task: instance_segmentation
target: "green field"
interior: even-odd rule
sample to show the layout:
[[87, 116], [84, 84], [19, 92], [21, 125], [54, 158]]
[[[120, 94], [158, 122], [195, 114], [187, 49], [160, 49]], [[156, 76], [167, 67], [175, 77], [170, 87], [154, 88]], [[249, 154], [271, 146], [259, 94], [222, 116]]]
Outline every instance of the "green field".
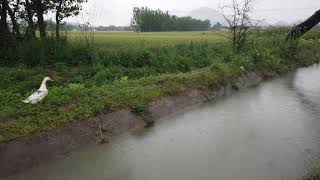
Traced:
[[[240, 75], [253, 70], [260, 70], [271, 76], [288, 71], [299, 66], [311, 64], [319, 61], [320, 54], [319, 31], [306, 34], [302, 40], [285, 44], [284, 38], [287, 32], [286, 30], [267, 30], [254, 32], [245, 47], [240, 51], [234, 51], [225, 37], [226, 33], [216, 32], [175, 32], [155, 33], [111, 32], [105, 33], [95, 32], [93, 44], [88, 46], [80, 33], [69, 33], [67, 41], [33, 41], [25, 42], [11, 51], [1, 52], [4, 62], [0, 69], [0, 143], [9, 141], [18, 137], [25, 136], [48, 129], [57, 128], [67, 122], [87, 119], [101, 113], [110, 112], [120, 108], [131, 108], [133, 112], [140, 113], [148, 112], [146, 104], [163, 96], [180, 92], [190, 88], [202, 88], [215, 87], [234, 82]], [[38, 88], [42, 80], [47, 75], [56, 81], [49, 85], [49, 95], [40, 103], [36, 105], [22, 104], [23, 100]]]
[[[94, 44], [98, 47], [106, 47], [110, 48], [129, 47], [135, 46], [144, 47], [154, 47], [173, 46], [180, 43], [201, 42], [205, 41], [206, 42], [210, 42], [214, 43], [221, 42], [226, 40], [226, 33], [220, 32], [212, 32], [206, 31], [208, 32], [146, 32], [142, 33], [136, 32], [93, 32]], [[76, 42], [83, 41], [84, 34], [79, 32], [70, 32], [66, 35]], [[93, 36], [87, 35], [91, 38]]]

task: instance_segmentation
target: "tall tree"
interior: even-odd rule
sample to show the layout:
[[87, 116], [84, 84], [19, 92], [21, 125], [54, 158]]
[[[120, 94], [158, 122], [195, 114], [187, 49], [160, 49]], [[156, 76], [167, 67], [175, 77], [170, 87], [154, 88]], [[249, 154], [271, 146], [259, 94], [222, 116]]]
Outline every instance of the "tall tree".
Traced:
[[[15, 0], [17, 1], [12, 1], [11, 4], [7, 3], [6, 6], [7, 11], [10, 17], [13, 28], [12, 30], [14, 34], [15, 32], [15, 37], [20, 40], [22, 40], [22, 35], [20, 31], [20, 27], [17, 20], [16, 14], [19, 8], [20, 4], [20, 0]], [[13, 8], [10, 7], [12, 6]]]
[[7, 32], [8, 30], [7, 14], [7, 9], [8, 1], [6, 0], [0, 0], [1, 6], [1, 16], [0, 14], [1, 20], [1, 32]]
[[7, 44], [7, 39], [9, 35], [9, 28], [7, 20], [7, 8], [8, 1], [6, 0], [0, 0], [0, 18], [1, 16], [0, 23], [0, 47], [5, 47]]
[[25, 8], [25, 12], [23, 13], [25, 16], [24, 15], [26, 22], [27, 20], [28, 26], [26, 33], [27, 35], [28, 36], [34, 39], [36, 36], [36, 26], [34, 20], [34, 15], [35, 13], [34, 6], [33, 2], [29, 1], [30, 0], [25, 0], [24, 4]]
[[52, 0], [52, 6], [56, 13], [55, 15], [56, 25], [55, 30], [56, 34], [56, 38], [60, 38], [60, 24], [63, 19], [71, 16], [75, 16], [79, 14], [79, 12], [82, 8], [82, 4], [88, 1], [86, 0]]
[[227, 9], [233, 13], [229, 16], [224, 16], [224, 17], [226, 21], [231, 35], [231, 39], [232, 45], [234, 50], [240, 50], [245, 44], [252, 28], [253, 27], [250, 16], [253, 10], [254, 0], [232, 0], [232, 3], [223, 7], [220, 7], [223, 9]]
[[34, 5], [35, 11], [37, 18], [37, 22], [40, 34], [40, 38], [43, 40], [46, 39], [46, 23], [44, 19], [44, 15], [49, 7], [49, 5], [50, 5], [48, 0], [34, 0]]
[[[141, 16], [141, 12], [140, 8], [136, 7], [134, 7], [133, 12], [133, 17], [131, 21], [131, 25], [135, 30], [136, 32], [140, 32], [141, 30], [141, 23], [142, 25], [141, 18], [142, 20]], [[144, 9], [142, 8], [141, 8], [142, 10]]]

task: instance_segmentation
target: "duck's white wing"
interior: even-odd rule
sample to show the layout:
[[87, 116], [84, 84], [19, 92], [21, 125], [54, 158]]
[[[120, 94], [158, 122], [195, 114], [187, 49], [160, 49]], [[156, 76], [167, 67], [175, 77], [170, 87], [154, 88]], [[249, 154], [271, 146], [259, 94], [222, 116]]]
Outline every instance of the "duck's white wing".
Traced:
[[25, 100], [22, 102], [27, 103], [35, 104], [42, 100], [48, 93], [47, 91], [42, 91], [38, 90], [31, 95]]

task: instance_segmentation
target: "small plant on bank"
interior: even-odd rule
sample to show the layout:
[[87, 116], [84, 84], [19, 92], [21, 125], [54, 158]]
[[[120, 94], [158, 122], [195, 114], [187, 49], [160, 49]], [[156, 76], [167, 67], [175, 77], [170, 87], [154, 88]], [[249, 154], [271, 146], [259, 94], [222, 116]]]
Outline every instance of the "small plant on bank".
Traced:
[[150, 113], [146, 106], [147, 105], [143, 105], [138, 103], [136, 104], [134, 104], [131, 109], [132, 112], [137, 114], [142, 117], [142, 118], [145, 122], [146, 123], [146, 127], [150, 127], [154, 125], [154, 121], [151, 118]]
[[133, 105], [132, 105], [131, 110], [133, 113], [140, 114], [144, 114], [142, 113], [147, 112], [146, 109], [145, 105], [138, 103]]

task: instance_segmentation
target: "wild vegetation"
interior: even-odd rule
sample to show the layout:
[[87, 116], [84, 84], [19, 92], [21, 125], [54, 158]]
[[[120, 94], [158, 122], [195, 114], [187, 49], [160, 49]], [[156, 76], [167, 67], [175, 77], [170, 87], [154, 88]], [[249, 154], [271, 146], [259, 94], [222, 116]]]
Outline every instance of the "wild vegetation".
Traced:
[[[125, 38], [112, 49], [111, 45], [115, 40], [110, 40], [110, 45], [101, 48], [102, 40], [95, 42], [91, 48], [87, 48], [86, 43], [78, 44], [73, 40], [76, 35], [70, 35], [70, 40], [60, 41], [54, 41], [44, 44], [40, 41], [25, 42], [19, 46], [15, 52], [8, 52], [7, 59], [0, 68], [0, 142], [5, 142], [23, 136], [50, 128], [56, 128], [67, 122], [87, 119], [101, 113], [110, 112], [120, 108], [129, 108], [143, 110], [148, 103], [162, 96], [177, 93], [190, 88], [205, 88], [219, 86], [236, 80], [240, 75], [252, 70], [259, 70], [271, 75], [287, 72], [295, 67], [314, 63], [319, 61], [319, 31], [316, 30], [307, 34], [302, 40], [291, 43], [285, 43], [284, 39], [287, 29], [279, 29], [275, 30], [266, 30], [254, 32], [242, 51], [233, 51], [232, 45], [218, 33], [208, 32], [197, 32], [199, 39], [194, 41], [186, 41], [187, 34], [179, 39], [175, 33], [138, 33], [134, 34], [112, 33], [115, 37], [128, 36], [136, 36], [131, 39]], [[20, 102], [37, 88], [44, 75], [49, 75], [56, 81], [49, 85], [49, 95], [42, 103], [35, 105], [27, 105]], [[169, 46], [164, 41], [177, 41]], [[96, 36], [105, 36], [102, 32]], [[207, 36], [212, 38], [205, 41]], [[15, 57], [10, 61], [11, 56]], [[133, 43], [138, 45], [133, 47]]]

